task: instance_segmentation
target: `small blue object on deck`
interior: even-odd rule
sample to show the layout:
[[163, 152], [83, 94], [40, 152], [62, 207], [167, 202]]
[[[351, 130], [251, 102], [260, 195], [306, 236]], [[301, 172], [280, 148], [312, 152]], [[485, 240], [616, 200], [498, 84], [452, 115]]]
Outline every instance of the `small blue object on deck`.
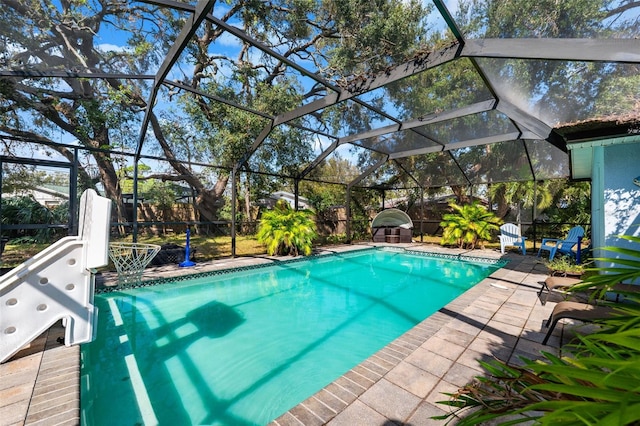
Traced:
[[190, 230], [191, 229], [187, 228], [186, 233], [186, 239], [185, 256], [185, 260], [178, 265], [181, 267], [190, 267], [195, 265], [196, 263], [190, 260]]

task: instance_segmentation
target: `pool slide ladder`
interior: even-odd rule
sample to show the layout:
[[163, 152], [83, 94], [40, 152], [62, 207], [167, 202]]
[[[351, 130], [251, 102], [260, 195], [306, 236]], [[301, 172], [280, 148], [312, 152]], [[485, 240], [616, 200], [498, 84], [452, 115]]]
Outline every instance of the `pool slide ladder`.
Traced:
[[0, 362], [6, 361], [23, 347], [31, 342], [61, 319], [65, 328], [65, 345], [69, 346], [92, 341], [94, 337], [94, 327], [97, 311], [93, 304], [95, 276], [95, 268], [107, 265], [108, 255], [111, 200], [97, 195], [94, 190], [89, 189], [84, 192], [80, 200], [79, 235], [64, 237], [7, 273], [0, 278]]

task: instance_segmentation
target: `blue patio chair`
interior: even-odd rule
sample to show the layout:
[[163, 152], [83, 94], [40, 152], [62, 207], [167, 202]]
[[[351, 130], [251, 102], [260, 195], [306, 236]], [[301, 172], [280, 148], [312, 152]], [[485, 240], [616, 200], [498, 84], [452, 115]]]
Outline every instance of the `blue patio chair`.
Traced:
[[504, 223], [500, 228], [501, 233], [499, 237], [500, 242], [501, 246], [501, 253], [504, 254], [505, 252], [505, 247], [510, 246], [520, 247], [523, 255], [526, 255], [526, 250], [525, 243], [526, 237], [521, 236], [520, 228], [516, 225], [511, 223]]
[[543, 238], [542, 243], [537, 255], [539, 258], [543, 250], [550, 252], [549, 253], [549, 260], [553, 260], [556, 253], [566, 254], [575, 257], [576, 253], [573, 251], [573, 247], [579, 243], [584, 236], [585, 231], [580, 225], [575, 227], [571, 228], [566, 238], [564, 239]]

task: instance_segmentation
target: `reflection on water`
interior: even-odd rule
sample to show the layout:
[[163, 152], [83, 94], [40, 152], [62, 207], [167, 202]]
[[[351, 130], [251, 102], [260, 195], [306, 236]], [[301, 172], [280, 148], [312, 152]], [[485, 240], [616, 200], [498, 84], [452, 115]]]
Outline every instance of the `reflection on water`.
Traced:
[[99, 309], [98, 340], [82, 347], [83, 373], [82, 405], [83, 423], [88, 425], [140, 423], [246, 425], [267, 423], [323, 387], [490, 274], [496, 267], [453, 260], [373, 250], [368, 250], [228, 274], [200, 277], [192, 280], [96, 296]]

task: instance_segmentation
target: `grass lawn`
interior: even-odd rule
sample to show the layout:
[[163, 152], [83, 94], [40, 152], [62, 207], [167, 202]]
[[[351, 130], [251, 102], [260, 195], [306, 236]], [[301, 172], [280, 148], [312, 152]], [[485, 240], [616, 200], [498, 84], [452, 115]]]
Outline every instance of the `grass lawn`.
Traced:
[[[226, 236], [219, 236], [215, 237], [207, 236], [191, 235], [191, 248], [196, 250], [196, 257], [197, 261], [205, 261], [227, 257], [231, 257], [231, 238]], [[5, 247], [2, 257], [1, 268], [12, 268], [29, 259], [51, 244], [39, 244], [31, 243], [12, 244], [9, 242]], [[236, 236], [236, 252], [238, 256], [257, 255], [266, 254], [264, 246], [256, 241], [254, 236]], [[177, 244], [184, 247], [186, 240], [185, 235], [179, 235], [154, 236], [143, 236], [139, 237], [138, 242], [162, 245], [165, 244]], [[131, 237], [124, 239], [114, 239], [111, 241], [131, 241]]]
[[[229, 257], [231, 256], [231, 238], [227, 236], [217, 236], [195, 235], [191, 234], [191, 248], [196, 250], [196, 260], [200, 262]], [[51, 244], [31, 244], [27, 243], [13, 244], [9, 241], [2, 254], [1, 263], [2, 268], [12, 268], [32, 257]], [[254, 236], [236, 236], [236, 252], [238, 256], [262, 255], [266, 253], [265, 247], [256, 240]], [[161, 236], [140, 236], [138, 241], [142, 243], [148, 243], [161, 245], [166, 244], [176, 244], [184, 247], [186, 240], [185, 234], [169, 234]], [[440, 237], [432, 236], [423, 236], [423, 242], [429, 244], [440, 244]], [[485, 249], [499, 249], [501, 245], [497, 242], [486, 242]], [[533, 243], [527, 240], [527, 249], [530, 254], [533, 250]], [[111, 241], [131, 241], [131, 237], [123, 239], [114, 239]], [[415, 237], [415, 241], [420, 241], [419, 237]]]

